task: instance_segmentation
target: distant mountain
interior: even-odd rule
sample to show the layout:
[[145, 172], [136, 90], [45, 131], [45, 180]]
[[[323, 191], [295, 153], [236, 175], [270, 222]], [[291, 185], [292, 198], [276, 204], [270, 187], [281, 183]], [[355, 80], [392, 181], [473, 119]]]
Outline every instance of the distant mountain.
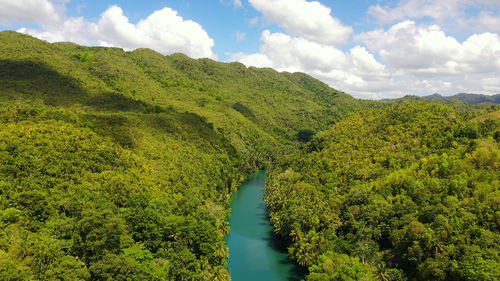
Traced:
[[462, 93], [451, 96], [443, 96], [439, 94], [435, 93], [434, 94], [426, 96], [407, 95], [403, 97], [394, 99], [386, 99], [380, 100], [384, 102], [389, 102], [389, 104], [396, 103], [403, 103], [428, 100], [438, 102], [443, 102], [448, 104], [456, 109], [462, 109], [481, 108], [488, 105], [479, 105], [485, 103], [489, 103], [500, 104], [500, 94], [490, 96], [486, 95]]
[[450, 96], [442, 96], [436, 93], [428, 96], [424, 96], [425, 99], [442, 101], [459, 100], [469, 104], [488, 103], [493, 103], [500, 104], [500, 94], [490, 96], [478, 94], [460, 93], [456, 95]]

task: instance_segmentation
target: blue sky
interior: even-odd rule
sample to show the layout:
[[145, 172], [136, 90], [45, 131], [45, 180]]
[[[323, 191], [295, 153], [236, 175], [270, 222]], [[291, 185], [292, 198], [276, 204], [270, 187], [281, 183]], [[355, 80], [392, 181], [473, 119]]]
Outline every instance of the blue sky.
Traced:
[[[167, 7], [177, 11], [186, 20], [192, 20], [199, 23], [215, 41], [214, 51], [223, 62], [231, 57], [227, 53], [245, 52], [250, 53], [258, 51], [260, 45], [259, 40], [262, 30], [267, 29], [274, 31], [283, 30], [278, 25], [267, 22], [261, 18], [262, 14], [245, 1], [241, 1], [242, 6], [235, 6], [233, 0], [173, 0], [165, 1], [145, 0], [141, 1], [127, 0], [116, 1], [102, 0], [73, 0], [66, 3], [65, 8], [66, 15], [70, 17], [83, 17], [87, 19], [97, 21], [103, 12], [111, 6], [116, 5], [122, 8], [129, 20], [136, 23], [145, 18], [155, 11]], [[331, 1], [322, 1], [320, 2], [335, 8], [334, 14], [345, 23], [353, 26], [356, 30], [363, 31], [368, 30], [374, 24], [368, 24], [365, 15], [367, 9], [373, 1], [364, 0], [352, 1]], [[36, 28], [38, 25], [29, 25], [21, 23], [14, 23], [8, 26], [1, 26], [2, 30], [11, 29], [16, 30], [28, 26]], [[245, 40], [237, 39], [237, 32], [244, 34]], [[258, 24], [252, 25], [250, 20], [260, 18]], [[342, 6], [335, 2], [345, 2]]]
[[[110, 6], [115, 4], [121, 7], [131, 22], [136, 22], [145, 18], [153, 12], [161, 9], [165, 7], [169, 7], [177, 11], [186, 20], [192, 20], [198, 22], [208, 33], [215, 40], [214, 52], [222, 59], [229, 58], [224, 54], [228, 52], [247, 51], [254, 51], [258, 50], [258, 39], [260, 35], [258, 28], [249, 28], [248, 22], [253, 18], [258, 17], [258, 12], [248, 6], [240, 8], [236, 8], [230, 3], [226, 3], [219, 1], [207, 1], [200, 0], [188, 1], [184, 0], [166, 1], [137, 1], [129, 0], [127, 1], [86, 1], [85, 8], [79, 8], [81, 4], [77, 1], [72, 1], [68, 7], [68, 14], [75, 16], [83, 16], [87, 18], [97, 18]], [[251, 45], [251, 41], [243, 42], [237, 42], [236, 37], [237, 31], [244, 32], [248, 38], [252, 38], [255, 42]]]
[[305, 72], [336, 88], [358, 97], [375, 99], [401, 96], [407, 94], [424, 95], [438, 92], [447, 95], [465, 91], [486, 94], [500, 94], [500, 0], [449, 0], [445, 1], [423, 0], [336, 1], [332, 0], [311, 1], [305, 0], [176, 0], [162, 1], [144, 0], [140, 1], [78, 0], [0, 0], [0, 30], [16, 30], [51, 42], [70, 41], [84, 45], [116, 46], [129, 50], [141, 47], [148, 47], [166, 55], [176, 52], [183, 52], [194, 58], [207, 57], [221, 61], [239, 61], [248, 66], [272, 67], [280, 71]]

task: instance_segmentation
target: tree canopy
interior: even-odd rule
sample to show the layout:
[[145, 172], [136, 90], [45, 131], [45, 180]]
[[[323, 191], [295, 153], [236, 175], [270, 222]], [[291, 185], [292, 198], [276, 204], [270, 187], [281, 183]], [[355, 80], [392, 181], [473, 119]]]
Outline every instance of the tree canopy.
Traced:
[[500, 151], [498, 135], [500, 124], [499, 118], [476, 117], [477, 112], [457, 111], [445, 105], [422, 103], [409, 103], [386, 108], [362, 110], [342, 120], [328, 130], [316, 135], [303, 150], [283, 159], [271, 172], [266, 198], [277, 233], [290, 241], [289, 255], [300, 264], [309, 268], [308, 280], [374, 280], [375, 276], [380, 280], [496, 280], [500, 278], [499, 234], [500, 196]]

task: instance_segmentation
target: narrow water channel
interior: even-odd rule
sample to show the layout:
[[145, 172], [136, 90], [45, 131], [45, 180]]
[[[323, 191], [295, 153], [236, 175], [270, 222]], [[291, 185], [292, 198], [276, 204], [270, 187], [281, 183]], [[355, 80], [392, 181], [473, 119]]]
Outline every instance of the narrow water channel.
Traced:
[[231, 232], [226, 238], [227, 244], [229, 248], [229, 255], [228, 265], [231, 275], [233, 281], [253, 281], [257, 280], [264, 281], [295, 281], [302, 280], [304, 276], [299, 268], [288, 260], [288, 256], [285, 248], [273, 233], [273, 228], [269, 221], [269, 217], [263, 197], [266, 180], [266, 171], [259, 171], [250, 176], [243, 184], [233, 197], [231, 203], [232, 210], [230, 221]]

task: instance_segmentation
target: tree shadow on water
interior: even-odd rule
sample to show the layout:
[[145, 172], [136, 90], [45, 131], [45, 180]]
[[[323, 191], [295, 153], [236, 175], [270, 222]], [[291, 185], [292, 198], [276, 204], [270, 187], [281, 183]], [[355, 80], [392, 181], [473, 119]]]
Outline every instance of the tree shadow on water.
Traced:
[[[307, 272], [306, 268], [301, 267], [288, 258], [287, 259], [281, 260], [279, 264], [286, 265], [293, 265], [288, 268], [287, 281], [298, 281], [303, 280]], [[284, 239], [275, 234], [273, 230], [270, 230], [267, 234], [268, 246], [273, 249], [273, 250], [288, 256], [288, 252], [287, 247], [288, 245]]]
[[[259, 215], [260, 220], [259, 224], [264, 225], [269, 225], [270, 227], [269, 231], [266, 232], [263, 238], [265, 240], [267, 240], [267, 245], [275, 251], [288, 256], [288, 243], [283, 239], [274, 233], [274, 227], [271, 226], [269, 214], [266, 204], [264, 202], [259, 204], [257, 208], [265, 210], [265, 212]], [[296, 264], [289, 259], [285, 260], [281, 260], [279, 264], [288, 265], [294, 265], [289, 267], [289, 271], [287, 275], [287, 281], [298, 281], [303, 280], [307, 273], [307, 269], [300, 266]]]
[[[268, 231], [263, 239], [267, 241], [267, 246], [275, 251], [288, 256], [288, 243], [283, 239], [279, 236], [274, 233], [274, 227], [271, 226], [270, 230]], [[287, 275], [287, 281], [298, 281], [303, 280], [307, 273], [307, 269], [299, 266], [289, 259], [281, 260], [280, 263], [284, 265], [290, 264], [289, 271]], [[261, 216], [262, 224], [270, 225], [270, 217], [266, 207], [266, 212]]]

